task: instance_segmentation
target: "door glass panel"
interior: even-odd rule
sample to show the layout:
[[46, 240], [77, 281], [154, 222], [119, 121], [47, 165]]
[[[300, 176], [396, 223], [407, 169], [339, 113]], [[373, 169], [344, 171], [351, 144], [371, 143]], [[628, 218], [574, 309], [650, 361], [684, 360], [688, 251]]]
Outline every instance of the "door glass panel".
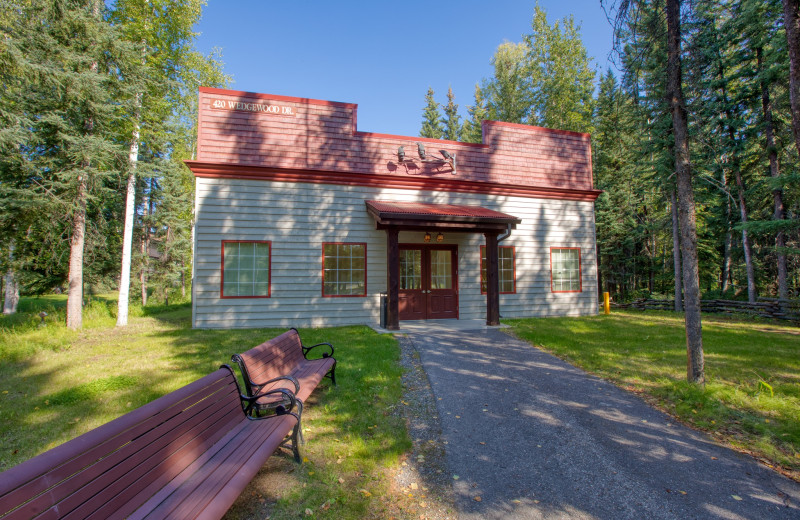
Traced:
[[421, 289], [421, 284], [422, 280], [421, 271], [422, 264], [421, 260], [422, 254], [422, 250], [413, 250], [405, 249], [400, 251], [400, 256], [399, 260], [400, 268], [400, 290], [417, 290]]
[[451, 251], [447, 250], [430, 250], [431, 272], [431, 289], [452, 289], [452, 272]]

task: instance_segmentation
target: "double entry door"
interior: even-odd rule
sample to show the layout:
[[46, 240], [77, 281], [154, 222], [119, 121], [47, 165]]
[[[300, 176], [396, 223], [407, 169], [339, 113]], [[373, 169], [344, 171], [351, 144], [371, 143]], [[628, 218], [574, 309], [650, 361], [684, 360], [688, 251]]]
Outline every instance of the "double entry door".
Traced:
[[399, 300], [399, 320], [406, 320], [458, 318], [457, 255], [457, 245], [401, 244], [399, 248], [400, 281]]

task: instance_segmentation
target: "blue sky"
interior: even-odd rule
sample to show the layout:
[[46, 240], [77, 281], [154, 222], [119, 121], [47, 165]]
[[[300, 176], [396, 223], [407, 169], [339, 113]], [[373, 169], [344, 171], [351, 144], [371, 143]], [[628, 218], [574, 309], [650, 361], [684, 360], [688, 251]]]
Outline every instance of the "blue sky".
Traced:
[[[452, 86], [461, 115], [466, 115], [466, 106], [472, 103], [475, 84], [491, 75], [490, 59], [498, 45], [505, 41], [520, 42], [524, 33], [529, 33], [535, 2], [514, 0], [409, 0], [405, 2], [365, 1], [209, 0], [199, 27], [198, 49], [206, 53], [214, 47], [222, 48], [226, 72], [235, 78], [231, 89], [346, 102], [358, 104], [358, 129], [362, 131], [416, 136], [420, 128], [425, 94], [429, 86], [435, 90], [437, 101], [444, 104], [448, 87]], [[597, 70], [601, 72], [611, 65], [608, 57], [612, 43], [612, 31], [598, 0], [540, 0], [550, 23], [571, 14], [580, 25], [584, 42]]]

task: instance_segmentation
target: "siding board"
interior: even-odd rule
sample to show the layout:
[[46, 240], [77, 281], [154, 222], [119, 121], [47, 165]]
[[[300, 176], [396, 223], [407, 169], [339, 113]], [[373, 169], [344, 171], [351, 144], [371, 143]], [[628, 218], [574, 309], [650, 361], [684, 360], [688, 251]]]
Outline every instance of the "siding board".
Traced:
[[[516, 247], [517, 294], [501, 294], [501, 313], [503, 317], [586, 315], [597, 312], [593, 203], [490, 195], [385, 189], [360, 186], [297, 184], [251, 180], [198, 178], [193, 311], [194, 326], [202, 328], [318, 326], [379, 322], [378, 294], [386, 289], [386, 238], [366, 212], [364, 201], [370, 199], [478, 205], [521, 217], [522, 223], [503, 244]], [[220, 275], [220, 249], [222, 240], [272, 240], [272, 277], [271, 298], [222, 300], [219, 293]], [[325, 298], [321, 295], [321, 250], [323, 242], [367, 242], [367, 297]], [[485, 296], [479, 293], [480, 247], [484, 242], [482, 234], [446, 233], [445, 243], [458, 245], [460, 319], [485, 319]], [[550, 246], [581, 247], [583, 292], [555, 294], [550, 291]], [[422, 232], [400, 232], [400, 243], [422, 242]]]

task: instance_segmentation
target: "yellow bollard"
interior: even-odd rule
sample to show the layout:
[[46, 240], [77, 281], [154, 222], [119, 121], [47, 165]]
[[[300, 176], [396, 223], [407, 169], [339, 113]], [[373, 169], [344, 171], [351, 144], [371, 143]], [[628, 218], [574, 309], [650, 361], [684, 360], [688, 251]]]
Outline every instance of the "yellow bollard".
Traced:
[[603, 294], [604, 306], [604, 314], [609, 315], [610, 313], [610, 293], [608, 292], [604, 292]]

